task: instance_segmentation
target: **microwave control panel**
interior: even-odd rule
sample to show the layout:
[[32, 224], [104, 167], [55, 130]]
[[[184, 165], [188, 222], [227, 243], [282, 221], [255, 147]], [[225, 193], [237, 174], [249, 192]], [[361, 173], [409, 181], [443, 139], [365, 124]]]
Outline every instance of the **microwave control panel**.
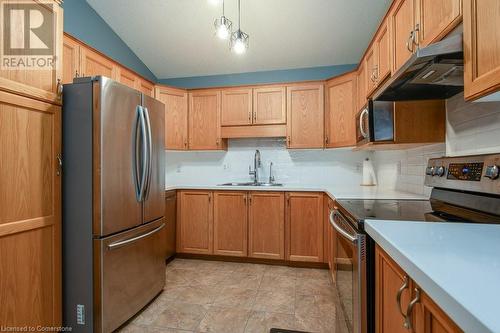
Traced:
[[474, 163], [450, 163], [448, 168], [448, 172], [447, 179], [453, 180], [468, 181], [481, 181], [482, 174], [484, 165], [484, 163], [480, 162]]

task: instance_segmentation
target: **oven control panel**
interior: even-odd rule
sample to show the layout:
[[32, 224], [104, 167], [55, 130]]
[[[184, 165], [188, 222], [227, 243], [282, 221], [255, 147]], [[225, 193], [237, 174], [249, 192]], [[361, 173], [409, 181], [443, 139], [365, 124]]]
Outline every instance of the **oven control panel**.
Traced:
[[425, 173], [425, 185], [431, 187], [454, 189], [458, 190], [488, 193], [500, 195], [500, 154], [493, 154], [489, 155], [483, 155], [456, 157], [452, 157], [434, 158], [429, 160]]
[[484, 163], [480, 162], [474, 163], [450, 163], [448, 168], [448, 172], [447, 179], [465, 181], [481, 181], [483, 171]]

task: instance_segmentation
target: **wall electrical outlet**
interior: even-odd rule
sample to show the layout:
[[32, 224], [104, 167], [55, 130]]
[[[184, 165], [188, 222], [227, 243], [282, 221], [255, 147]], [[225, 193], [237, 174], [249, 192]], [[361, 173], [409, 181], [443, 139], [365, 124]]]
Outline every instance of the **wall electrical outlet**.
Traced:
[[225, 170], [229, 170], [230, 168], [230, 164], [226, 163], [223, 165], [223, 169]]
[[181, 165], [182, 164], [178, 164], [176, 168], [176, 173], [181, 173], [182, 170]]

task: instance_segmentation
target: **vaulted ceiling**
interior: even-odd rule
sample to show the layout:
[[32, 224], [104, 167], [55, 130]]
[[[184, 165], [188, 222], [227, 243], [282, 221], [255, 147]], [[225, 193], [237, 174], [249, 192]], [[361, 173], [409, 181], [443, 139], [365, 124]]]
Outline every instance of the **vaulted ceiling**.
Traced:
[[[208, 0], [86, 0], [96, 11], [151, 70], [159, 78], [169, 78], [223, 74], [310, 67], [357, 63], [366, 47], [389, 4], [389, 0], [241, 0], [241, 29], [250, 35], [250, 46], [247, 54], [239, 55], [231, 53], [227, 43], [217, 39], [214, 35], [213, 21], [222, 14], [222, 7], [213, 4]], [[226, 16], [233, 21], [233, 27], [237, 25], [237, 0], [225, 0]]]

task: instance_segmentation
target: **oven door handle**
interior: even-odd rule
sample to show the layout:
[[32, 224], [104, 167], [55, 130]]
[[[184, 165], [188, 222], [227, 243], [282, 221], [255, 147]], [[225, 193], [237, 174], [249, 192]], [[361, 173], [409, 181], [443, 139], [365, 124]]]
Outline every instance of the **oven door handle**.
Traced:
[[330, 222], [336, 231], [341, 234], [344, 238], [348, 239], [349, 241], [353, 243], [357, 243], [358, 239], [357, 236], [353, 236], [343, 229], [335, 222], [335, 218], [334, 218], [337, 213], [337, 211], [335, 210], [331, 210], [329, 218], [330, 220]]

